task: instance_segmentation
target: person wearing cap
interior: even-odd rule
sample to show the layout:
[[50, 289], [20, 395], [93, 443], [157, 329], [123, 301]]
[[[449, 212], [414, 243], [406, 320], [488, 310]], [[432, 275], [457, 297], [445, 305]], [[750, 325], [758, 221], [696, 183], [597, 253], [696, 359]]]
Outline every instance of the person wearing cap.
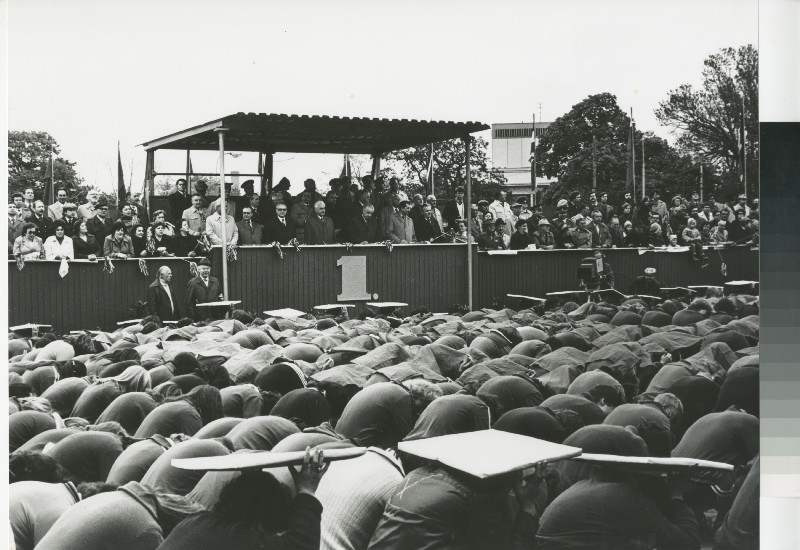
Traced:
[[455, 190], [455, 198], [452, 202], [448, 202], [445, 206], [443, 213], [443, 217], [448, 227], [455, 227], [455, 221], [458, 219], [466, 219], [467, 214], [466, 210], [465, 195], [464, 188], [459, 186]]
[[752, 235], [752, 231], [749, 224], [749, 220], [746, 218], [744, 209], [734, 210], [735, 215], [735, 219], [727, 225], [729, 240], [737, 244], [744, 244], [749, 240]]
[[484, 221], [483, 228], [483, 233], [481, 233], [477, 240], [480, 250], [505, 250], [505, 245], [501, 236], [496, 232], [495, 223], [492, 219], [487, 221]]
[[[226, 200], [225, 204], [226, 212], [226, 216], [229, 216], [235, 220], [237, 211], [235, 199], [231, 195], [232, 182], [228, 181], [225, 184], [225, 196]], [[222, 201], [221, 195], [212, 202], [206, 210], [207, 218], [211, 217], [215, 214], [218, 207], [221, 209]]]
[[633, 295], [639, 295], [660, 296], [661, 290], [661, 285], [656, 278], [656, 268], [649, 267], [644, 270], [644, 275], [637, 276], [633, 281], [629, 290], [629, 293]]
[[528, 225], [526, 221], [519, 218], [515, 223], [516, 231], [511, 235], [509, 245], [509, 250], [522, 250], [528, 248], [534, 241], [532, 237], [528, 232]]
[[687, 227], [682, 232], [683, 241], [688, 246], [689, 246], [692, 252], [694, 260], [700, 260], [705, 258], [702, 245], [702, 237], [700, 232], [697, 228], [697, 223], [693, 218], [689, 218]]
[[513, 234], [515, 231], [517, 222], [521, 220], [522, 209], [523, 205], [520, 202], [516, 202], [511, 205], [511, 211], [512, 213], [511, 218], [505, 218], [506, 226], [506, 230], [508, 234]]
[[210, 276], [211, 268], [211, 263], [206, 257], [197, 264], [197, 276], [189, 280], [187, 284], [187, 297], [188, 313], [191, 318], [199, 320], [200, 312], [196, 307], [197, 304], [213, 302], [218, 301], [223, 299], [219, 280]]
[[435, 219], [439, 226], [443, 231], [449, 226], [445, 224], [442, 213], [437, 207], [437, 199], [434, 194], [429, 194], [426, 198], [426, 204], [430, 205], [432, 213], [433, 219]]
[[398, 207], [398, 211], [390, 216], [386, 229], [387, 237], [395, 244], [407, 244], [413, 242], [416, 238], [413, 221], [409, 216], [411, 209], [411, 202], [404, 200], [399, 202]]
[[532, 239], [537, 249], [550, 250], [554, 249], [556, 244], [555, 238], [551, 230], [550, 222], [545, 218], [539, 219], [537, 231], [533, 232]]
[[[254, 194], [254, 179], [249, 179], [240, 184], [240, 196], [231, 197], [230, 202], [236, 205], [235, 212], [232, 212], [236, 221], [240, 221], [243, 217], [241, 213], [243, 207], [251, 205], [251, 199]], [[258, 213], [253, 210], [253, 219], [258, 219]]]
[[78, 206], [77, 213], [78, 217], [87, 220], [92, 219], [96, 214], [97, 205], [99, 200], [99, 196], [98, 192], [94, 190], [90, 190], [87, 194], [87, 203]]
[[65, 189], [59, 188], [56, 193], [56, 202], [48, 207], [47, 211], [47, 215], [53, 220], [57, 220], [63, 218], [63, 207], [66, 202], [67, 198], [67, 194]]
[[62, 208], [62, 218], [56, 221], [62, 221], [66, 223], [66, 235], [73, 238], [74, 226], [79, 219], [77, 215], [77, 205], [70, 202], [65, 202]]
[[[88, 232], [94, 236], [98, 243], [103, 243], [106, 237], [112, 232], [114, 224], [108, 215], [109, 205], [104, 196], [94, 203], [94, 215], [86, 220]], [[78, 212], [80, 217], [80, 206]]]
[[222, 206], [220, 202], [215, 201], [214, 210], [214, 214], [207, 218], [205, 230], [211, 244], [214, 245], [222, 245], [222, 240], [223, 234], [226, 236], [228, 245], [234, 245], [238, 243], [238, 230], [233, 217], [230, 213], [227, 213], [223, 221], [221, 211]]
[[192, 199], [187, 193], [187, 181], [183, 178], [181, 178], [176, 181], [176, 190], [168, 196], [170, 207], [171, 216], [174, 224], [179, 225], [183, 212], [192, 206]]
[[740, 194], [738, 197], [738, 202], [733, 207], [733, 211], [735, 215], [740, 210], [744, 211], [744, 218], [750, 218], [751, 210], [747, 203], [747, 196], [744, 194]]
[[[558, 208], [556, 217], [552, 221], [552, 230], [556, 245], [557, 248], [569, 248], [565, 245], [570, 242], [568, 235], [568, 232], [574, 225], [567, 215], [567, 203], [563, 199], [558, 202]], [[536, 229], [538, 232], [538, 225]]]

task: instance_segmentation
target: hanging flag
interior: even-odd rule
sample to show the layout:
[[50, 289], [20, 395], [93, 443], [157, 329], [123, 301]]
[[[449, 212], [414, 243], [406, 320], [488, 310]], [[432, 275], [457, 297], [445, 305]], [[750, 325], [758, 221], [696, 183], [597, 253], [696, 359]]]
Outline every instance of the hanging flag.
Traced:
[[434, 156], [434, 146], [431, 142], [430, 149], [430, 153], [428, 165], [427, 169], [428, 173], [429, 191], [430, 194], [434, 194], [434, 172], [433, 168]]
[[45, 163], [43, 202], [47, 206], [52, 205], [55, 201], [55, 194], [53, 188], [54, 175], [53, 156], [53, 147], [51, 143], [51, 149], [49, 159]]
[[626, 173], [626, 191], [633, 192], [635, 187], [634, 146], [634, 125], [633, 120], [631, 120], [626, 151], [627, 166]]
[[531, 140], [529, 160], [531, 164], [531, 185], [532, 193], [535, 195], [537, 187], [536, 172], [536, 166], [535, 149], [536, 145], [535, 124], [535, 113], [533, 116], [533, 124]]
[[339, 178], [351, 177], [352, 173], [350, 163], [349, 154], [344, 154], [344, 160], [342, 170]]
[[118, 140], [118, 174], [117, 197], [118, 204], [120, 204], [126, 200], [127, 193], [125, 184], [124, 180], [124, 176], [121, 159], [120, 145]]

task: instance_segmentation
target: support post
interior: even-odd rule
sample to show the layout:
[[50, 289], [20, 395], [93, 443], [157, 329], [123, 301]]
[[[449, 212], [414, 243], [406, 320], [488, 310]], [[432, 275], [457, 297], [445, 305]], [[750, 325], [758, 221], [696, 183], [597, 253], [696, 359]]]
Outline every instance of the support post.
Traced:
[[471, 239], [472, 231], [471, 198], [471, 136], [468, 135], [464, 138], [466, 150], [466, 201], [465, 212], [467, 220], [467, 269], [468, 305], [471, 312], [473, 309], [473, 255]]
[[[186, 181], [187, 194], [190, 198], [194, 191], [190, 180], [191, 168], [190, 151], [188, 148], [186, 151], [185, 179]], [[173, 212], [173, 217], [175, 214]]]
[[372, 179], [374, 183], [379, 176], [380, 172], [381, 160], [381, 154], [377, 153], [372, 155]]
[[225, 180], [225, 173], [224, 162], [225, 154], [224, 135], [228, 128], [218, 128], [215, 130], [218, 134], [219, 146], [220, 188], [221, 214], [222, 220], [222, 263], [223, 285], [223, 299], [228, 301], [228, 280], [227, 257], [227, 229], [226, 222], [227, 218], [226, 211]]
[[265, 154], [263, 170], [263, 177], [266, 178], [266, 184], [267, 194], [271, 195], [274, 184], [273, 177], [274, 157], [274, 153], [270, 152]]

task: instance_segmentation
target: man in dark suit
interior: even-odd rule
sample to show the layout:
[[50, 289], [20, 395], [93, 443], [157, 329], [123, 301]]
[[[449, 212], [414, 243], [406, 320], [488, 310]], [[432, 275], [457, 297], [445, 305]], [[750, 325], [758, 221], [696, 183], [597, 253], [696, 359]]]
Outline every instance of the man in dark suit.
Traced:
[[113, 232], [113, 222], [108, 215], [109, 206], [107, 200], [102, 196], [95, 206], [95, 216], [86, 222], [88, 232], [94, 236], [98, 243], [102, 244], [106, 236]]
[[211, 264], [208, 259], [204, 259], [199, 262], [197, 269], [198, 276], [191, 279], [187, 284], [187, 301], [189, 316], [196, 320], [201, 320], [203, 314], [202, 309], [195, 308], [197, 304], [214, 302], [222, 300], [223, 297], [219, 281], [215, 278], [210, 276]]
[[37, 227], [37, 236], [44, 240], [51, 236], [53, 220], [45, 215], [45, 206], [43, 202], [39, 200], [37, 200], [33, 203], [32, 214], [27, 220], [27, 222], [35, 224]]
[[314, 205], [314, 210], [315, 214], [308, 217], [306, 221], [305, 230], [305, 244], [313, 245], [336, 244], [334, 222], [330, 217], [326, 216], [326, 205], [324, 201], [317, 201]]
[[418, 241], [423, 242], [431, 242], [442, 234], [442, 232], [437, 221], [433, 218], [431, 205], [426, 204], [421, 208], [422, 217], [414, 221], [415, 233]]
[[191, 198], [187, 193], [187, 184], [185, 179], [182, 178], [177, 180], [176, 185], [176, 191], [168, 196], [171, 213], [171, 219], [175, 225], [179, 227], [182, 214], [184, 211], [192, 206], [192, 202]]
[[147, 298], [148, 310], [151, 315], [156, 315], [163, 321], [176, 320], [180, 318], [179, 310], [174, 298], [172, 289], [170, 283], [172, 276], [171, 268], [164, 266], [159, 268], [156, 280], [148, 287], [148, 293]]
[[442, 214], [445, 222], [447, 222], [448, 227], [455, 227], [455, 219], [466, 219], [467, 213], [466, 211], [465, 192], [463, 187], [456, 187], [456, 197], [454, 202], [448, 202]]
[[375, 208], [370, 203], [362, 207], [361, 214], [351, 219], [348, 223], [346, 237], [349, 242], [356, 244], [363, 244], [378, 242], [378, 232], [377, 223], [373, 216]]
[[288, 215], [288, 208], [286, 204], [282, 202], [275, 203], [275, 214], [268, 219], [264, 228], [264, 242], [269, 243], [278, 242], [282, 245], [286, 245], [290, 240], [296, 237], [296, 229], [291, 219]]
[[263, 226], [253, 220], [253, 210], [248, 204], [241, 209], [243, 219], [236, 224], [238, 229], [239, 241], [239, 245], [258, 245], [262, 244], [263, 232]]

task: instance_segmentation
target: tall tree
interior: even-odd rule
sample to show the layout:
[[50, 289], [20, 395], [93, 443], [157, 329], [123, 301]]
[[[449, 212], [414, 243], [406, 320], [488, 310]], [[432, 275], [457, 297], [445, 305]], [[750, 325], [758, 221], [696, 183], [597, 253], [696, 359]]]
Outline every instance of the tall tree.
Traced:
[[592, 157], [593, 135], [595, 139], [597, 182], [597, 191], [621, 192], [625, 187], [626, 149], [630, 119], [618, 106], [616, 97], [608, 92], [592, 95], [573, 106], [569, 112], [558, 118], [550, 125], [545, 135], [540, 138], [536, 148], [537, 160], [537, 171], [550, 178], [557, 178], [559, 183], [548, 192], [546, 196], [569, 189], [585, 192], [592, 187]]
[[[438, 198], [453, 198], [455, 187], [466, 186], [466, 149], [464, 141], [459, 139], [435, 143], [433, 147], [433, 156], [434, 191]], [[470, 160], [473, 195], [473, 200], [491, 199], [497, 190], [507, 181], [500, 170], [488, 168], [488, 142], [480, 137], [473, 137]], [[430, 193], [430, 178], [428, 172], [430, 157], [430, 146], [426, 145], [387, 153], [381, 158], [399, 165], [399, 172], [412, 187], [423, 187], [426, 193]]]
[[75, 163], [60, 157], [60, 147], [53, 137], [46, 132], [8, 131], [8, 160], [9, 194], [16, 192], [21, 192], [28, 187], [33, 187], [38, 198], [43, 198], [46, 169], [50, 162], [51, 146], [54, 153], [54, 182], [56, 187], [66, 187], [69, 197], [78, 196], [81, 192], [83, 180], [75, 171]]
[[687, 83], [668, 93], [668, 98], [660, 103], [654, 114], [661, 123], [672, 128], [678, 136], [678, 145], [704, 156], [707, 162], [717, 167], [723, 180], [735, 191], [743, 162], [739, 142], [744, 110], [746, 166], [748, 188], [758, 190], [759, 145], [758, 78], [758, 52], [751, 44], [737, 48], [725, 48], [705, 60], [702, 75], [702, 88], [696, 89]]

